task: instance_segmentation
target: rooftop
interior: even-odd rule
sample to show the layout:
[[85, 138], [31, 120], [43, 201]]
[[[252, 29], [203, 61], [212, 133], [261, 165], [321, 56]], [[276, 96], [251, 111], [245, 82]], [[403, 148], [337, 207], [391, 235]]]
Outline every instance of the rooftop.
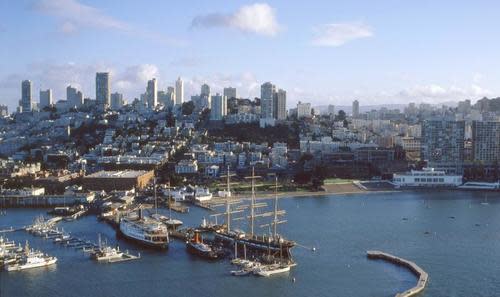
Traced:
[[141, 171], [129, 170], [126, 170], [122, 171], [100, 171], [87, 176], [86, 177], [86, 178], [90, 177], [91, 178], [133, 178], [141, 176], [147, 173], [149, 171], [139, 170]]

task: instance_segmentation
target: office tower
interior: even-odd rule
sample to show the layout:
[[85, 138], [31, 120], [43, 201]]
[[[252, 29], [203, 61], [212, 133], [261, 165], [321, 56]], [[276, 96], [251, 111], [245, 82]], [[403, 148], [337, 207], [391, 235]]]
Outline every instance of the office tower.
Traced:
[[156, 106], [158, 102], [157, 95], [157, 81], [154, 77], [153, 79], [148, 81], [147, 85], [146, 94], [146, 98], [147, 104], [149, 108], [154, 109]]
[[42, 109], [46, 107], [49, 107], [53, 105], [52, 90], [50, 89], [48, 89], [44, 91], [41, 90], [39, 94], [40, 96], [39, 100], [40, 102], [40, 109]]
[[97, 73], [96, 74], [96, 103], [100, 108], [104, 109], [110, 106], [110, 76], [109, 72], [99, 72]]
[[273, 104], [274, 95], [276, 91], [276, 86], [269, 82], [267, 82], [261, 85], [261, 118], [268, 119], [272, 119], [273, 117]]
[[297, 105], [297, 118], [311, 117], [312, 115], [311, 110], [312, 112], [311, 104], [309, 103], [303, 103], [299, 101]]
[[0, 115], [1, 117], [5, 117], [9, 115], [8, 110], [8, 106], [6, 105], [0, 105]]
[[203, 84], [201, 87], [200, 97], [201, 96], [210, 96], [211, 92], [210, 94], [210, 86], [206, 85], [208, 84]]
[[216, 121], [218, 121], [222, 120], [227, 113], [227, 97], [219, 94], [218, 92], [216, 95], [212, 96], [211, 103], [211, 114], [210, 119]]
[[123, 94], [116, 92], [111, 94], [111, 103], [110, 105], [112, 110], [119, 110], [124, 105]]
[[273, 95], [273, 117], [278, 120], [286, 120], [287, 115], [286, 112], [286, 91], [279, 89], [278, 92]]
[[327, 113], [330, 117], [331, 116], [335, 115], [335, 106], [333, 105], [328, 105], [328, 108]]
[[82, 104], [83, 106], [83, 93], [70, 85], [69, 85], [66, 90], [66, 100], [69, 107], [80, 107]]
[[237, 95], [236, 88], [230, 87], [225, 87], [223, 91], [223, 97], [224, 95], [227, 99], [236, 98], [237, 98]]
[[175, 89], [175, 104], [177, 105], [181, 105], [184, 101], [184, 93], [183, 82], [181, 78], [180, 77], [176, 80]]
[[33, 103], [32, 100], [32, 82], [29, 80], [25, 80], [23, 81], [22, 82], [22, 95], [20, 104], [21, 110], [21, 112], [31, 112]]
[[492, 165], [495, 163], [500, 164], [500, 122], [472, 121], [472, 153], [474, 161], [479, 162], [484, 165]]
[[354, 100], [352, 104], [352, 117], [354, 118], [358, 118], [359, 116], [359, 102], [356, 100]]
[[464, 121], [454, 121], [443, 119], [436, 120], [427, 120], [422, 123], [422, 138], [421, 142], [422, 146], [422, 150], [421, 155], [423, 160], [427, 161], [428, 167], [432, 167], [440, 170], [444, 170], [450, 173], [461, 173], [463, 169], [464, 151], [465, 123]]
[[173, 87], [168, 87], [167, 90], [166, 96], [167, 94], [167, 96], [164, 103], [167, 106], [173, 106], [175, 103], [176, 99], [175, 88]]

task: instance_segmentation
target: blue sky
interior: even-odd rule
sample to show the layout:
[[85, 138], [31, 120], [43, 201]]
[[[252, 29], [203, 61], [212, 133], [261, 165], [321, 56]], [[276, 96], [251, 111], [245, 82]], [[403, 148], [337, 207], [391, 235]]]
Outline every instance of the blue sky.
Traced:
[[241, 96], [258, 96], [260, 83], [271, 81], [288, 92], [288, 105], [292, 107], [298, 100], [311, 102], [315, 105], [331, 104], [344, 105], [357, 98], [363, 105], [382, 103], [428, 102], [435, 103], [499, 95], [500, 65], [499, 52], [500, 40], [500, 19], [496, 15], [500, 8], [498, 1], [287, 1], [252, 2], [248, 1], [160, 1], [32, 0], [20, 1], [0, 0], [0, 102], [14, 108], [19, 100], [21, 79], [31, 79], [34, 84], [34, 97], [38, 100], [39, 89], [53, 88], [56, 99], [65, 99], [65, 87], [69, 84], [75, 85], [91, 98], [95, 96], [94, 85], [95, 71], [112, 71], [112, 90], [124, 93], [126, 98], [132, 99], [144, 91], [148, 78], [157, 77], [161, 89], [171, 85], [179, 75], [185, 79], [187, 96], [199, 92], [200, 85], [205, 82], [212, 86], [213, 92], [220, 92], [224, 86], [236, 86]]

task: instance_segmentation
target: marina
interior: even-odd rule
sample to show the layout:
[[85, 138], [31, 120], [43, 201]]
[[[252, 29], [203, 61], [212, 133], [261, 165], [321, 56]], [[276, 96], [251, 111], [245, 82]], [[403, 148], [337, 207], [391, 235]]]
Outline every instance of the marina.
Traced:
[[[73, 237], [98, 244], [97, 233], [107, 240], [106, 246], [115, 248], [118, 244], [121, 250], [141, 257], [136, 261], [127, 261], [122, 265], [97, 265], [100, 261], [92, 260], [89, 253], [83, 253], [64, 244], [54, 244], [53, 239], [35, 235], [21, 230], [7, 233], [10, 242], [14, 241], [16, 248], [27, 240], [34, 248], [57, 258], [57, 264], [36, 270], [38, 275], [31, 280], [37, 291], [19, 285], [31, 270], [20, 273], [1, 272], [0, 284], [8, 297], [21, 289], [22, 296], [50, 297], [54, 290], [62, 289], [60, 282], [76, 287], [84, 296], [108, 294], [129, 297], [143, 295], [145, 289], [152, 295], [159, 295], [168, 290], [172, 296], [198, 295], [239, 296], [265, 295], [308, 296], [393, 296], [414, 287], [418, 280], [413, 272], [395, 265], [374, 262], [362, 256], [368, 249], [387, 250], [421, 265], [432, 278], [421, 296], [442, 296], [450, 294], [448, 288], [456, 288], [453, 296], [466, 297], [479, 293], [487, 297], [500, 290], [495, 282], [488, 280], [488, 275], [493, 275], [500, 263], [487, 255], [498, 252], [498, 237], [493, 235], [500, 225], [495, 213], [500, 210], [499, 200], [490, 195], [487, 205], [482, 205], [484, 194], [475, 192], [451, 193], [406, 192], [391, 194], [351, 195], [323, 198], [295, 198], [279, 199], [279, 206], [287, 211], [288, 224], [281, 225], [279, 230], [285, 237], [293, 237], [297, 243], [293, 255], [298, 265], [287, 271], [277, 273], [269, 277], [257, 277], [253, 272], [256, 266], [265, 264], [252, 258], [252, 253], [243, 246], [231, 247], [231, 253], [221, 261], [210, 261], [187, 252], [185, 240], [171, 239], [168, 252], [152, 250], [115, 236], [114, 227], [91, 216], [84, 216], [75, 221], [60, 221], [53, 227]], [[0, 218], [0, 229], [33, 225], [33, 219], [46, 211], [34, 209], [13, 209]], [[175, 218], [182, 220], [184, 226], [199, 226], [201, 218], [210, 216], [211, 212], [200, 208], [192, 208], [189, 214], [177, 214]], [[75, 281], [82, 272], [101, 289], [80, 286]], [[471, 279], [481, 274], [486, 279], [466, 286], [456, 285], [457, 274], [460, 279]], [[179, 288], [171, 285], [180, 279], [197, 279], [198, 285]], [[244, 229], [249, 227], [249, 220], [235, 220], [231, 228]], [[462, 258], [463, 263], [454, 261], [467, 251], [471, 251], [472, 258]], [[209, 233], [203, 233], [203, 241], [212, 244]], [[158, 214], [168, 217], [168, 210], [158, 208]], [[247, 264], [231, 264], [235, 258], [242, 262]], [[273, 199], [267, 200], [272, 210]], [[206, 226], [209, 230], [211, 225], [206, 221]], [[42, 281], [46, 286], [37, 286]], [[436, 253], [439, 249], [447, 253]], [[167, 271], [177, 271], [173, 275]], [[380, 222], [380, 216], [386, 219]]]

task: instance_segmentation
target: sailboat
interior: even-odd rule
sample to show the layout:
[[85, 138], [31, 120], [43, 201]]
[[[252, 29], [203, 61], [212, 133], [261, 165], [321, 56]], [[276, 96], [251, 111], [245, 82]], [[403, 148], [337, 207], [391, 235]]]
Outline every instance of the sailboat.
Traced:
[[[226, 213], [227, 217], [226, 222], [226, 228], [224, 228], [215, 232], [215, 238], [230, 246], [236, 243], [249, 249], [255, 251], [269, 251], [274, 255], [281, 254], [284, 259], [291, 260], [291, 249], [297, 244], [293, 241], [287, 240], [277, 233], [277, 225], [287, 222], [284, 220], [279, 220], [278, 217], [285, 214], [285, 210], [278, 210], [277, 183], [277, 177], [276, 180], [276, 185], [274, 207], [274, 211], [258, 214], [256, 213], [256, 209], [267, 205], [264, 203], [256, 203], [255, 190], [255, 184], [254, 180], [256, 179], [254, 167], [253, 167], [251, 180], [252, 182], [252, 191], [250, 207], [250, 214], [248, 217], [250, 221], [250, 233], [230, 229], [231, 215], [232, 213], [242, 211], [240, 210], [232, 211], [230, 197], [227, 198], [226, 205]], [[260, 235], [255, 234], [255, 219], [259, 217], [269, 217], [273, 215], [273, 221], [269, 224], [261, 225], [260, 228], [273, 226], [273, 233], [268, 235]], [[229, 187], [229, 177], [228, 179], [228, 189]]]

